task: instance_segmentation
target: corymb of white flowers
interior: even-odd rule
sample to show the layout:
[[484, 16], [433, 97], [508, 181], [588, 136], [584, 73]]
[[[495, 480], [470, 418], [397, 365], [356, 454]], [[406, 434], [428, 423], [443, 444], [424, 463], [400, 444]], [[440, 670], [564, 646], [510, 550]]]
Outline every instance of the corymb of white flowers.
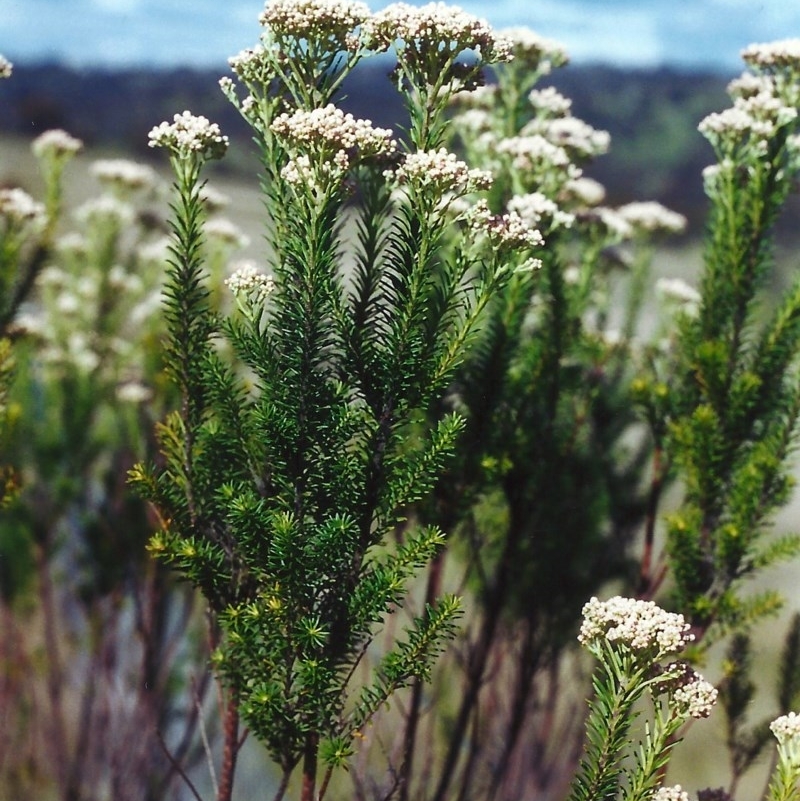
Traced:
[[374, 127], [369, 120], [359, 119], [330, 104], [324, 107], [308, 111], [302, 110], [279, 115], [271, 125], [271, 130], [291, 147], [307, 152], [331, 156], [338, 151], [347, 153], [351, 160], [389, 156], [396, 151], [397, 143], [392, 137], [392, 130]]
[[211, 123], [205, 116], [196, 116], [187, 110], [180, 114], [175, 114], [172, 123], [164, 122], [150, 130], [149, 137], [149, 147], [164, 147], [175, 157], [181, 159], [197, 158], [206, 159], [217, 159], [223, 156], [228, 146], [228, 137], [221, 134], [219, 127], [216, 123]]
[[800, 766], [800, 716], [793, 711], [779, 717], [770, 724], [770, 728], [778, 742], [780, 757], [794, 766]]
[[242, 261], [224, 283], [238, 300], [245, 300], [257, 304], [265, 302], [276, 286], [273, 277], [263, 273], [252, 261]]
[[19, 226], [29, 224], [36, 225], [43, 224], [45, 219], [45, 209], [44, 205], [34, 200], [30, 195], [20, 188], [10, 188], [8, 189], [0, 189], [0, 218], [6, 219], [9, 224]]
[[92, 175], [101, 183], [120, 191], [134, 191], [152, 189], [157, 183], [157, 175], [151, 167], [125, 159], [101, 159], [94, 162], [89, 169]]
[[[483, 236], [487, 237], [493, 249], [498, 252], [534, 250], [544, 245], [544, 239], [542, 233], [536, 228], [530, 226], [517, 211], [510, 211], [504, 214], [493, 214], [489, 208], [488, 203], [482, 199], [475, 204], [468, 214], [468, 224], [475, 235], [479, 237]], [[540, 260], [535, 260], [529, 263], [530, 267], [535, 269], [541, 266]]]
[[652, 801], [689, 801], [689, 796], [687, 792], [682, 789], [681, 785], [675, 785], [673, 786], [662, 786], [653, 794]]
[[691, 718], [698, 719], [709, 717], [718, 697], [718, 690], [698, 673], [683, 663], [677, 663], [684, 672], [683, 678], [671, 692], [671, 703], [678, 714], [685, 719]]
[[639, 201], [629, 203], [617, 209], [618, 213], [637, 231], [650, 234], [659, 232], [670, 233], [681, 233], [686, 229], [687, 219], [682, 215], [669, 209], [655, 201]]
[[768, 43], [756, 44], [751, 44], [742, 51], [741, 56], [745, 62], [756, 68], [764, 70], [784, 69], [795, 70], [800, 69], [800, 38], [789, 38]]
[[365, 39], [369, 48], [377, 52], [385, 51], [394, 46], [402, 50], [408, 49], [420, 54], [432, 55], [439, 52], [445, 60], [449, 55], [467, 50], [478, 52], [483, 63], [492, 63], [508, 61], [512, 58], [512, 44], [510, 40], [495, 34], [487, 21], [464, 12], [461, 8], [440, 2], [427, 4], [419, 7], [400, 2], [391, 5], [374, 15], [364, 23]]
[[12, 74], [13, 68], [13, 64], [6, 58], [0, 54], [0, 79], [6, 78], [10, 78]]
[[51, 129], [38, 136], [32, 143], [31, 147], [32, 151], [37, 158], [43, 158], [66, 159], [78, 153], [83, 147], [83, 142], [61, 129]]
[[333, 43], [339, 49], [351, 49], [357, 45], [357, 40], [352, 37], [353, 30], [364, 23], [371, 15], [366, 3], [336, 0], [271, 0], [259, 17], [260, 24], [269, 30], [272, 35], [278, 38], [292, 38], [298, 40]]
[[514, 60], [518, 59], [524, 62], [528, 68], [537, 69], [540, 75], [548, 75], [552, 69], [566, 65], [569, 61], [568, 53], [562, 44], [554, 40], [543, 37], [527, 27], [513, 27], [500, 30], [497, 34], [511, 43], [511, 49]]
[[681, 614], [667, 612], [653, 602], [616, 596], [604, 602], [594, 597], [583, 606], [583, 620], [578, 639], [583, 646], [595, 653], [606, 644], [625, 647], [637, 656], [654, 661], [680, 652], [695, 638], [689, 631], [689, 625]]
[[431, 151], [420, 151], [408, 154], [395, 173], [396, 181], [402, 185], [408, 185], [418, 190], [435, 190], [436, 194], [458, 196], [477, 191], [489, 189], [492, 179], [491, 172], [478, 169], [471, 169], [467, 164], [445, 148]]

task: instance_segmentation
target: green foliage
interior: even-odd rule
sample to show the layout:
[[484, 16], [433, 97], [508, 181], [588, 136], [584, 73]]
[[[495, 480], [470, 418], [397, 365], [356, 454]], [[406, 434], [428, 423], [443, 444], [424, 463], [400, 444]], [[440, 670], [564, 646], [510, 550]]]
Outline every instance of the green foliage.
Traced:
[[[387, 132], [355, 124], [328, 103], [344, 75], [361, 56], [332, 51], [339, 33], [301, 35], [276, 10], [263, 39], [265, 47], [234, 60], [234, 70], [251, 99], [241, 103], [232, 81], [223, 88], [254, 130], [265, 169], [264, 192], [270, 214], [268, 233], [274, 278], [241, 273], [228, 280], [239, 308], [223, 319], [211, 312], [204, 260], [200, 167], [213, 154], [198, 143], [223, 141], [206, 121], [186, 117], [154, 131], [151, 138], [169, 147], [176, 178], [172, 253], [165, 291], [168, 337], [164, 359], [182, 394], [182, 408], [158, 427], [164, 467], [136, 467], [130, 478], [158, 508], [164, 529], [151, 540], [150, 551], [172, 565], [202, 591], [224, 634], [212, 660], [249, 726], [287, 777], [302, 759], [305, 787], [314, 785], [318, 754], [330, 768], [347, 763], [352, 739], [397, 689], [429, 676], [431, 663], [454, 632], [459, 603], [449, 596], [431, 604], [381, 660], [374, 680], [351, 710], [347, 704], [356, 670], [373, 642], [379, 623], [403, 604], [409, 579], [440, 552], [445, 538], [435, 526], [422, 528], [393, 547], [389, 539], [411, 506], [427, 496], [452, 456], [464, 420], [457, 414], [443, 414], [427, 433], [418, 432], [423, 410], [444, 393], [482, 309], [511, 271], [497, 256], [469, 257], [466, 246], [443, 241], [451, 201], [477, 188], [479, 179], [467, 171], [429, 181], [443, 155], [435, 152], [444, 129], [443, 105], [453, 88], [446, 71], [431, 86], [424, 64], [400, 62], [413, 123], [407, 157], [401, 161]], [[341, 236], [347, 179], [363, 187], [353, 281], [348, 280]], [[196, 132], [198, 145], [186, 147], [181, 128]], [[414, 168], [414, 157], [432, 162], [429, 173]], [[226, 340], [235, 358], [229, 361], [215, 341]]]
[[[792, 539], [765, 548], [760, 542], [774, 513], [788, 499], [792, 481], [786, 469], [795, 441], [799, 399], [796, 384], [798, 291], [794, 287], [774, 311], [766, 313], [762, 300], [770, 269], [773, 228], [798, 165], [791, 137], [795, 127], [794, 117], [778, 115], [768, 126], [770, 133], [760, 140], [757, 131], [732, 132], [716, 124], [714, 115], [700, 126], [714, 146], [719, 162], [705, 174], [710, 204], [700, 306], [696, 317], [685, 317], [681, 324], [676, 371], [665, 413], [669, 431], [669, 453], [685, 485], [685, 503], [669, 522], [669, 546], [676, 582], [676, 600], [704, 629], [715, 620], [724, 626], [729, 615], [743, 622], [738, 587], [756, 566], [794, 552]], [[772, 78], [776, 104], [790, 102], [792, 75], [777, 70]], [[746, 93], [736, 101], [743, 108], [754, 102]]]

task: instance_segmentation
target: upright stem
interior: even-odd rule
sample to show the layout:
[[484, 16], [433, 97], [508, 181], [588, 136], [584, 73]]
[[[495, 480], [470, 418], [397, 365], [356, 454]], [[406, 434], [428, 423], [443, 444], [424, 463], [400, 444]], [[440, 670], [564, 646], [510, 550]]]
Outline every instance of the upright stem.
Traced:
[[[422, 698], [422, 688], [423, 682], [420, 677], [416, 677], [413, 684], [411, 701], [407, 719], [404, 743], [404, 754], [399, 779], [399, 801], [408, 801], [413, 768], [414, 755]], [[425, 598], [426, 605], [433, 604], [440, 591], [444, 552], [442, 551], [435, 558], [430, 567], [426, 589]]]
[[315, 790], [317, 766], [317, 759], [319, 743], [319, 738], [317, 733], [311, 733], [307, 735], [303, 761], [303, 770], [301, 796], [300, 801], [316, 801], [315, 796]]
[[653, 453], [653, 473], [647, 503], [647, 515], [645, 527], [644, 544], [638, 584], [637, 595], [642, 598], [647, 598], [652, 594], [653, 586], [653, 554], [655, 535], [655, 528], [660, 500], [663, 489], [664, 470], [663, 461], [663, 450], [661, 445], [657, 443]]
[[47, 561], [47, 534], [42, 542], [38, 543], [35, 550], [36, 567], [39, 579], [44, 622], [44, 643], [47, 660], [47, 686], [52, 728], [50, 741], [54, 750], [55, 773], [62, 791], [62, 797], [69, 800], [69, 789], [67, 785], [67, 743], [62, 698], [62, 685], [63, 675], [59, 650], [56, 624], [57, 614], [52, 582]]
[[237, 759], [239, 747], [239, 715], [238, 700], [234, 692], [230, 692], [224, 718], [224, 743], [222, 764], [217, 797], [217, 801], [231, 801]]

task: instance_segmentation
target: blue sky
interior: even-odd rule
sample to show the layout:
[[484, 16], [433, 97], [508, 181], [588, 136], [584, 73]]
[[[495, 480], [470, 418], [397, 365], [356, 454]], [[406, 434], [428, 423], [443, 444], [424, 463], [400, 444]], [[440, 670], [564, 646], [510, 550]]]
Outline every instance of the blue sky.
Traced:
[[[494, 26], [526, 25], [545, 36], [561, 41], [576, 62], [601, 61], [627, 66], [653, 66], [663, 64], [685, 67], [714, 67], [730, 71], [739, 69], [738, 53], [747, 43], [800, 36], [800, 0], [490, 0], [461, 0], [456, 4], [489, 20]], [[184, 65], [224, 67], [226, 57], [258, 41], [257, 17], [263, 5], [259, 0], [0, 0], [0, 53], [19, 63], [55, 58], [77, 65], [129, 66], [147, 64], [165, 66]], [[386, 5], [376, 0], [367, 0], [374, 11]]]

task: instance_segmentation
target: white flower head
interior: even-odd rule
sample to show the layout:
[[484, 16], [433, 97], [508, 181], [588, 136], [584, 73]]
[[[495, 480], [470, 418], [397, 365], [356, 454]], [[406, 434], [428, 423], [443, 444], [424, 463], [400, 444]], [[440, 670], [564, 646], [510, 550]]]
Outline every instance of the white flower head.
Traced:
[[528, 96], [528, 99], [532, 107], [538, 112], [548, 117], [566, 117], [570, 112], [572, 104], [571, 100], [560, 93], [553, 86], [540, 89], [532, 89]]
[[491, 185], [492, 175], [488, 171], [470, 168], [467, 164], [445, 148], [431, 151], [418, 151], [407, 155], [394, 174], [399, 184], [407, 184], [419, 190], [431, 190], [440, 195], [462, 196], [469, 193], [486, 189]]
[[249, 244], [250, 240], [237, 225], [227, 218], [223, 217], [216, 217], [207, 221], [204, 227], [204, 232], [209, 240], [215, 243], [225, 246], [235, 248], [246, 248]]
[[741, 54], [744, 61], [755, 68], [765, 70], [776, 70], [785, 69], [793, 71], [800, 70], [800, 38], [789, 38], [768, 43], [752, 44], [745, 48]]
[[526, 172], [560, 167], [565, 168], [570, 165], [571, 160], [566, 150], [562, 147], [553, 143], [541, 134], [537, 133], [530, 135], [522, 135], [506, 138], [497, 143], [497, 153], [506, 154], [510, 157], [512, 168]]
[[275, 284], [273, 277], [262, 272], [253, 261], [242, 261], [236, 265], [233, 273], [225, 280], [225, 284], [237, 299], [245, 299], [253, 303], [263, 303], [274, 290]]
[[37, 158], [47, 158], [64, 159], [69, 158], [79, 152], [83, 147], [82, 141], [72, 136], [62, 129], [53, 129], [44, 132], [33, 140], [31, 147], [32, 151]]
[[74, 210], [75, 219], [86, 225], [113, 225], [119, 228], [133, 224], [136, 217], [136, 211], [131, 205], [111, 195], [106, 194], [90, 199]]
[[793, 711], [776, 719], [770, 724], [770, 728], [778, 742], [780, 756], [794, 767], [800, 766], [800, 716]]
[[753, 94], [735, 97], [733, 106], [718, 113], [709, 114], [699, 125], [697, 129], [714, 145], [749, 140], [754, 142], [758, 152], [766, 154], [767, 141], [774, 137], [779, 129], [795, 121], [797, 117], [797, 109], [787, 104], [769, 88]]
[[540, 192], [535, 192], [523, 195], [514, 195], [507, 204], [507, 211], [517, 213], [530, 227], [538, 227], [544, 220], [548, 227], [570, 227], [575, 221], [574, 215], [561, 210], [555, 202]]
[[330, 104], [324, 107], [308, 111], [304, 110], [280, 114], [270, 126], [273, 132], [291, 146], [302, 151], [332, 157], [338, 151], [343, 151], [354, 159], [375, 157], [387, 158], [396, 151], [397, 145], [391, 130], [376, 127], [368, 120], [357, 118]]
[[655, 201], [642, 201], [629, 203], [617, 209], [618, 214], [638, 232], [653, 233], [658, 232], [679, 233], [685, 230], [688, 221], [684, 216], [667, 208]]
[[102, 183], [121, 190], [128, 190], [133, 191], [151, 189], [157, 184], [157, 177], [155, 171], [150, 167], [125, 159], [102, 159], [94, 162], [90, 168], [90, 172]]
[[36, 201], [26, 192], [20, 188], [12, 188], [8, 189], [0, 189], [0, 217], [4, 217], [11, 223], [19, 226], [26, 225], [40, 226], [44, 223], [46, 214], [44, 205]]
[[139, 381], [128, 381], [117, 386], [115, 393], [118, 400], [124, 403], [140, 404], [149, 401], [153, 396], [153, 390]]
[[730, 81], [727, 87], [728, 94], [734, 99], [738, 97], [745, 98], [751, 97], [762, 92], [774, 93], [774, 85], [772, 79], [765, 75], [755, 75], [751, 72], [744, 72], [742, 75]]
[[137, 259], [141, 262], [158, 266], [164, 266], [168, 261], [171, 254], [170, 248], [172, 243], [170, 237], [166, 236], [162, 236], [154, 240], [139, 244], [137, 251]]
[[701, 296], [698, 291], [683, 280], [679, 278], [674, 278], [662, 277], [657, 280], [655, 286], [656, 293], [666, 300], [690, 307], [697, 307], [701, 301]]
[[182, 114], [175, 114], [172, 123], [164, 122], [152, 129], [149, 134], [149, 147], [166, 147], [174, 157], [181, 158], [199, 157], [205, 159], [217, 159], [223, 156], [228, 146], [228, 137], [221, 134], [219, 127], [216, 123], [211, 123], [205, 116], [196, 116], [185, 110]]
[[665, 680], [659, 683], [660, 688], [668, 694], [670, 706], [679, 717], [686, 720], [690, 718], [699, 719], [709, 717], [719, 695], [717, 689], [708, 682], [687, 663], [679, 661], [666, 666], [664, 674]]
[[[267, 84], [271, 79], [273, 75], [272, 53], [262, 45], [257, 45], [252, 48], [246, 48], [228, 59], [228, 63], [234, 73], [246, 83], [260, 83]], [[228, 78], [222, 78], [219, 85], [225, 94], [230, 96], [233, 92], [233, 82]]]
[[610, 145], [610, 136], [607, 131], [597, 130], [578, 118], [570, 116], [563, 116], [550, 119], [534, 119], [520, 130], [520, 136], [540, 134], [551, 143], [580, 158], [591, 158], [607, 152]]
[[606, 601], [601, 601], [594, 597], [583, 606], [583, 621], [578, 639], [581, 644], [591, 649], [602, 641], [614, 646], [619, 645], [654, 661], [671, 654], [679, 653], [695, 638], [689, 632], [689, 625], [681, 614], [666, 612], [653, 602], [616, 596]]
[[12, 74], [13, 70], [13, 64], [6, 58], [0, 54], [0, 79], [6, 78], [10, 78]]
[[327, 42], [342, 50], [355, 48], [354, 30], [365, 22], [371, 16], [367, 4], [353, 0], [270, 0], [259, 17], [259, 22], [275, 37], [279, 39], [291, 38], [298, 41]]
[[430, 57], [440, 53], [443, 64], [453, 55], [467, 50], [477, 52], [483, 64], [511, 60], [511, 42], [507, 39], [496, 35], [487, 21], [469, 14], [458, 7], [435, 1], [422, 6], [414, 6], [401, 2], [390, 5], [370, 18], [364, 25], [367, 46], [374, 51], [385, 51], [394, 45], [400, 50], [408, 50], [420, 55]]
[[500, 35], [511, 42], [511, 51], [515, 61], [522, 61], [528, 69], [535, 70], [541, 75], [549, 74], [553, 68], [561, 67], [569, 62], [569, 56], [564, 46], [558, 42], [541, 36], [531, 29], [524, 27], [514, 27], [498, 31]]
[[205, 206], [208, 212], [212, 212], [219, 211], [230, 204], [230, 197], [208, 184], [204, 184], [200, 189], [199, 195]]
[[[478, 235], [487, 237], [495, 250], [534, 250], [544, 245], [544, 238], [538, 229], [529, 225], [515, 210], [504, 214], [492, 214], [485, 200], [479, 200], [468, 215], [468, 221], [471, 229]], [[540, 263], [532, 263], [531, 267], [539, 267]]]
[[599, 182], [591, 178], [582, 176], [578, 176], [567, 181], [562, 188], [562, 200], [584, 206], [589, 207], [593, 207], [602, 203], [606, 196], [606, 191], [604, 186]]
[[652, 801], [689, 801], [689, 796], [687, 792], [682, 789], [681, 785], [676, 785], [672, 786], [663, 786], [657, 789], [652, 796]]

